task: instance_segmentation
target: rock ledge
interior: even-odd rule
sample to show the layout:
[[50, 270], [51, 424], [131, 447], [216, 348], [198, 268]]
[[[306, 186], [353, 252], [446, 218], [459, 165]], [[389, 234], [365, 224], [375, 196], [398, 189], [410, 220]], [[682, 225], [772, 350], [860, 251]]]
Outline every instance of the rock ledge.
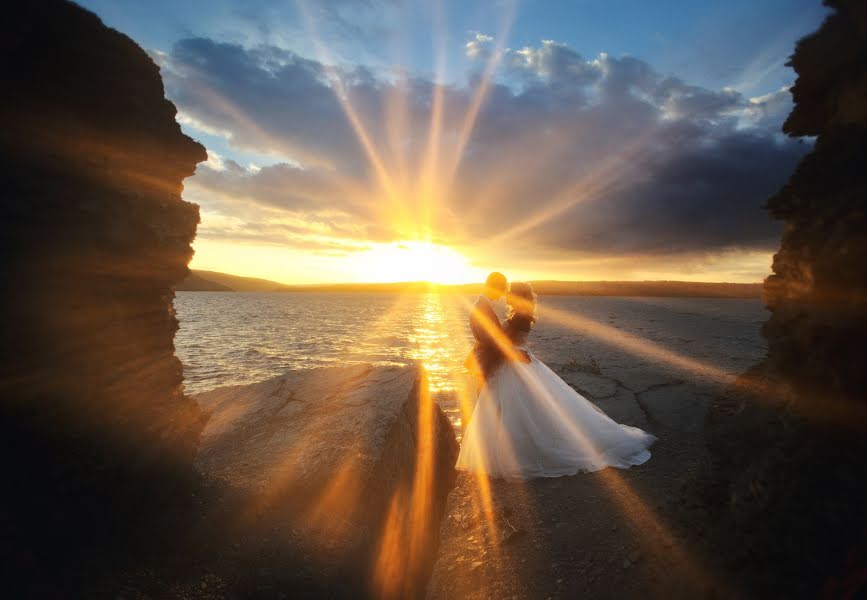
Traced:
[[332, 595], [358, 595], [360, 588], [377, 597], [421, 597], [439, 547], [439, 527], [447, 496], [454, 484], [454, 464], [458, 448], [450, 423], [429, 395], [423, 370], [413, 367], [376, 367], [360, 365], [291, 372], [253, 385], [225, 387], [198, 395], [196, 399], [209, 416], [196, 465], [205, 475], [225, 482], [244, 496], [238, 522], [250, 524], [267, 522], [271, 529], [285, 532], [297, 560], [290, 567], [311, 572], [317, 589]]

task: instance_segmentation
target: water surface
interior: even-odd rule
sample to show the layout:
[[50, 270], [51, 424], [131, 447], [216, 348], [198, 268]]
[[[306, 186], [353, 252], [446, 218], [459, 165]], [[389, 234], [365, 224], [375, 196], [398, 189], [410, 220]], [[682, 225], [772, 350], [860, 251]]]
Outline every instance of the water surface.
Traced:
[[[456, 407], [448, 396], [463, 373], [462, 364], [473, 342], [468, 323], [468, 305], [474, 298], [437, 294], [177, 292], [175, 306], [180, 325], [175, 341], [178, 356], [183, 363], [186, 390], [195, 393], [226, 385], [253, 383], [294, 369], [367, 362], [385, 366], [421, 360], [430, 374], [431, 385], [455, 424], [459, 424]], [[676, 355], [734, 377], [765, 355], [766, 345], [758, 330], [768, 314], [759, 300], [743, 299], [648, 298], [544, 296], [539, 298], [539, 320], [528, 347], [542, 360], [554, 367], [574, 361], [582, 365], [594, 360], [604, 374], [606, 369], [642, 367], [662, 370], [674, 368], [667, 360]], [[623, 345], [621, 333], [643, 342], [638, 345]], [[680, 374], [685, 380], [694, 374], [688, 372]]]

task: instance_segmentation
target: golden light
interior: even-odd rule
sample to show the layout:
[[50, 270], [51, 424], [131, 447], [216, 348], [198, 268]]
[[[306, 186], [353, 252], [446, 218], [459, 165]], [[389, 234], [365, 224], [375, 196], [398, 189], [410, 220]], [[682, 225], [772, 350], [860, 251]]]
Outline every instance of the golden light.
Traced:
[[442, 245], [423, 241], [404, 241], [374, 246], [370, 250], [359, 253], [349, 259], [354, 265], [353, 271], [359, 281], [385, 283], [393, 282], [422, 281], [441, 284], [452, 283], [464, 283], [484, 280], [484, 273], [470, 265], [467, 259], [455, 250]]

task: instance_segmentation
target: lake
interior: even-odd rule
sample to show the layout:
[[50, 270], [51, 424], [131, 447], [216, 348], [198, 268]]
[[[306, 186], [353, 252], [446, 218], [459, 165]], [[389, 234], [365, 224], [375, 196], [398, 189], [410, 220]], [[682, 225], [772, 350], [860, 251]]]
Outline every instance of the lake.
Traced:
[[[176, 351], [183, 364], [186, 392], [197, 393], [225, 385], [248, 384], [281, 374], [287, 370], [367, 362], [384, 365], [421, 361], [429, 372], [432, 389], [455, 424], [460, 426], [458, 412], [449, 395], [463, 374], [462, 364], [473, 343], [468, 323], [469, 305], [475, 298], [447, 294], [178, 292], [174, 305], [181, 325], [175, 339]], [[676, 373], [680, 378], [719, 387], [766, 355], [766, 344], [759, 331], [768, 313], [759, 299], [540, 296], [538, 309], [539, 321], [530, 338], [529, 350], [554, 369], [568, 364], [595, 365], [605, 374], [606, 370], [646, 368]]]

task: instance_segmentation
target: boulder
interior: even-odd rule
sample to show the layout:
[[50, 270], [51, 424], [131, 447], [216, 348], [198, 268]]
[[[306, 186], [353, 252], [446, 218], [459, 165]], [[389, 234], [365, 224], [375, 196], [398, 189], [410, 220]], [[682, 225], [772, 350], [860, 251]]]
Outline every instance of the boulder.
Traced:
[[[296, 371], [257, 384], [221, 388], [195, 397], [208, 416], [197, 464], [203, 473], [236, 489], [242, 497], [238, 531], [273, 529], [295, 532], [287, 553], [300, 559], [285, 567], [301, 572], [342, 574], [338, 577], [314, 580], [317, 591], [329, 596], [422, 597], [438, 550], [439, 528], [447, 497], [454, 484], [458, 446], [449, 420], [431, 399], [423, 371], [415, 367], [378, 367], [360, 365]], [[304, 581], [292, 581], [293, 590], [303, 593]]]

